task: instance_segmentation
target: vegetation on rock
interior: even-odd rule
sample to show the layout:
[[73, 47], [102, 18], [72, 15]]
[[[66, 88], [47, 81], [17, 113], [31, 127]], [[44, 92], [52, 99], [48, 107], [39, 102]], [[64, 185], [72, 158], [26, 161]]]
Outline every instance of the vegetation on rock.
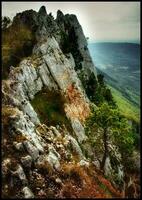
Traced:
[[[105, 103], [100, 106], [100, 107], [93, 109], [92, 108], [92, 113], [90, 117], [88, 119], [86, 123], [86, 129], [88, 137], [91, 137], [92, 142], [94, 147], [96, 151], [101, 150], [100, 146], [101, 140], [103, 144], [103, 158], [101, 162], [101, 167], [103, 170], [105, 163], [106, 159], [109, 154], [109, 143], [116, 145], [119, 149], [124, 160], [124, 163], [127, 157], [131, 156], [134, 146], [134, 135], [128, 122], [120, 113], [117, 109], [114, 109], [106, 103]], [[99, 130], [99, 136], [97, 139], [97, 135], [96, 132], [98, 132]]]
[[[119, 110], [110, 89], [105, 84], [103, 75], [99, 74], [96, 78], [96, 74], [83, 65], [82, 68], [82, 63], [86, 58], [87, 67], [92, 65], [89, 55], [89, 52], [83, 56], [82, 47], [85, 54], [88, 50], [85, 40], [80, 48], [78, 37], [85, 38], [80, 27], [76, 17], [73, 15], [64, 15], [59, 11], [62, 20], [61, 27], [58, 27], [60, 20], [59, 18], [57, 25], [51, 14], [47, 15], [45, 7], [42, 7], [38, 13], [32, 10], [17, 14], [11, 26], [8, 18], [4, 18], [2, 34], [3, 79], [8, 77], [10, 66], [16, 67], [25, 56], [35, 65], [28, 64], [27, 72], [21, 68], [27, 66], [26, 62], [17, 69], [13, 69], [8, 80], [4, 81], [2, 117], [3, 128], [2, 143], [2, 153], [3, 159], [2, 163], [3, 181], [2, 191], [4, 197], [12, 198], [16, 197], [20, 198], [24, 196], [22, 192], [25, 186], [30, 188], [36, 198], [107, 198], [127, 196], [138, 196], [139, 193], [137, 188], [134, 195], [128, 192], [133, 186], [128, 176], [133, 177], [134, 182], [134, 187], [138, 188], [139, 183], [136, 179], [139, 172], [139, 167], [136, 161], [139, 157], [138, 150], [138, 138], [135, 133], [138, 129], [137, 124], [130, 125], [130, 123]], [[57, 81], [59, 72], [64, 74], [64, 70], [68, 72], [71, 77], [69, 81], [61, 76], [62, 85]], [[67, 57], [61, 53], [67, 54], [71, 53], [75, 63], [75, 72], [69, 59], [65, 65]], [[38, 39], [36, 47], [34, 50], [38, 56], [37, 61], [35, 55], [31, 55], [35, 41], [35, 35], [34, 30]], [[52, 90], [46, 81], [49, 77], [49, 84], [54, 82], [58, 88]], [[105, 173], [106, 163], [110, 161], [109, 176]], [[125, 180], [126, 185], [126, 189], [122, 187]], [[124, 167], [124, 171], [121, 171], [120, 165]], [[30, 99], [29, 92], [33, 94]], [[56, 38], [58, 32], [60, 38]], [[58, 41], [60, 48], [56, 46]], [[83, 85], [80, 87], [80, 79]], [[71, 21], [76, 20], [74, 25]], [[79, 140], [78, 134], [82, 138]], [[123, 189], [127, 193], [123, 194]], [[51, 48], [50, 55], [48, 50]], [[16, 72], [20, 69], [19, 74]], [[68, 70], [65, 66], [69, 66]], [[109, 156], [110, 160], [106, 160]], [[17, 73], [19, 77], [16, 78]]]
[[62, 126], [63, 124], [67, 126], [69, 129], [70, 131], [71, 127], [70, 124], [65, 114], [64, 109], [64, 104], [65, 100], [64, 99], [59, 92], [54, 91], [50, 91], [46, 88], [41, 91], [42, 92], [37, 93], [35, 97], [31, 102], [31, 103], [33, 107], [37, 113], [42, 123], [49, 125], [47, 126], [54, 125], [60, 125]]
[[35, 38], [32, 32], [26, 25], [22, 24], [15, 24], [17, 25], [12, 25], [7, 28], [4, 28], [2, 31], [2, 73], [3, 79], [7, 78], [9, 71], [10, 66], [12, 66], [16, 67], [17, 65], [23, 58], [28, 56], [31, 55], [33, 46], [35, 43]]

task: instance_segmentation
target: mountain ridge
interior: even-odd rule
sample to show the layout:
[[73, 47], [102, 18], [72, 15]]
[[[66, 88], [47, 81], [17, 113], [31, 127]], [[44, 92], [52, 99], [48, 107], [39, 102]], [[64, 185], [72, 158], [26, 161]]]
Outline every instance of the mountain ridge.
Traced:
[[[118, 197], [134, 195], [126, 191], [123, 191], [124, 170], [122, 164], [121, 155], [115, 144], [109, 144], [109, 150], [111, 153], [104, 162], [103, 172], [100, 167], [103, 153], [99, 153], [99, 158], [97, 157], [86, 133], [85, 129], [86, 127], [85, 122], [91, 113], [92, 104], [91, 98], [95, 93], [94, 87], [98, 84], [98, 77], [91, 57], [87, 46], [87, 42], [82, 29], [75, 15], [65, 15], [60, 11], [57, 12], [57, 17], [55, 20], [50, 12], [49, 16], [44, 5], [38, 11], [28, 10], [17, 14], [14, 18], [12, 24], [4, 27], [2, 36], [3, 40], [2, 50], [3, 56], [2, 105], [2, 166], [2, 193], [4, 198], [64, 198], [73, 197], [77, 198], [84, 197], [106, 198], [113, 197]], [[139, 169], [139, 161], [137, 151], [133, 157], [133, 164], [138, 172]], [[126, 189], [129, 189], [129, 180], [126, 180]], [[134, 177], [131, 186], [135, 187], [135, 181]], [[96, 111], [97, 106], [93, 103], [93, 107]], [[97, 134], [102, 132], [101, 128], [97, 133]], [[137, 190], [135, 195], [138, 196]], [[117, 161], [115, 166], [114, 161]], [[117, 177], [116, 182], [114, 177]]]

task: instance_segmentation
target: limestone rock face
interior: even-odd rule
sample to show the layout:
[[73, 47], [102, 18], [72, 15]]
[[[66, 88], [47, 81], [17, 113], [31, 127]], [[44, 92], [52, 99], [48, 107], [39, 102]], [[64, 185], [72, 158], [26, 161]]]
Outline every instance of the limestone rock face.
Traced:
[[[87, 46], [87, 39], [86, 39], [81, 26], [76, 16], [71, 14], [70, 16], [69, 14], [63, 15], [63, 13], [59, 10], [58, 9], [56, 21], [59, 27], [63, 30], [67, 37], [69, 41], [74, 40], [74, 48], [72, 48], [69, 50], [72, 53], [75, 60], [76, 66], [77, 64], [76, 69], [79, 72], [81, 69], [83, 72], [85, 76], [86, 74], [86, 79], [88, 79], [92, 71], [96, 77], [97, 74], [93, 63]], [[77, 56], [74, 55], [78, 54], [77, 55]]]
[[[84, 122], [90, 113], [90, 102], [87, 96], [79, 76], [80, 71], [84, 71], [85, 79], [89, 79], [91, 72], [96, 76], [96, 72], [87, 47], [87, 42], [82, 29], [75, 15], [64, 15], [59, 10], [55, 21], [52, 15], [47, 13], [45, 7], [41, 7], [38, 13], [32, 10], [19, 13], [15, 16], [12, 25], [18, 24], [25, 25], [32, 31], [36, 38], [36, 43], [32, 51], [32, 55], [21, 60], [17, 67], [11, 66], [9, 75], [7, 80], [3, 80], [2, 85], [2, 100], [3, 130], [3, 138], [10, 143], [4, 146], [3, 176], [7, 181], [9, 176], [13, 179], [16, 175], [21, 182], [18, 186], [19, 191], [15, 190], [15, 194], [12, 193], [14, 197], [22, 193], [25, 198], [34, 198], [38, 193], [42, 194], [46, 193], [39, 191], [40, 187], [47, 183], [44, 177], [47, 173], [60, 172], [62, 163], [73, 162], [75, 154], [78, 160], [79, 166], [89, 166], [89, 162], [85, 157], [80, 146], [87, 138], [84, 128]], [[48, 121], [48, 116], [42, 124], [39, 113], [43, 115], [42, 111], [36, 112], [31, 103], [39, 92], [45, 89], [49, 90], [47, 96], [50, 95], [50, 91], [60, 93], [64, 101], [63, 109], [71, 127], [69, 131], [65, 122], [56, 126], [53, 124], [49, 125], [46, 121]], [[65, 37], [70, 44], [75, 44], [67, 49], [65, 46]], [[35, 183], [35, 191], [31, 189]], [[8, 153], [4, 150], [8, 148]], [[58, 178], [55, 179], [60, 182]]]
[[31, 168], [32, 162], [32, 157], [28, 155], [26, 156], [21, 158], [21, 161], [24, 167], [29, 168]]
[[22, 191], [23, 191], [24, 195], [24, 198], [29, 199], [30, 198], [34, 198], [34, 195], [28, 187], [24, 187]]

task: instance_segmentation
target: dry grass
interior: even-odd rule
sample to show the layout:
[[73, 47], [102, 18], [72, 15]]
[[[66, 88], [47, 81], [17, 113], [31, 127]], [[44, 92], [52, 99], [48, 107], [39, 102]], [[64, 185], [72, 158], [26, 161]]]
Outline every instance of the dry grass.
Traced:
[[2, 109], [2, 123], [5, 124], [5, 125], [9, 123], [9, 117], [11, 116], [15, 116], [17, 114], [18, 110], [14, 108], [9, 106], [4, 106], [3, 104]]
[[23, 135], [16, 135], [15, 137], [15, 141], [18, 142], [22, 142], [27, 140], [27, 137]]
[[[18, 25], [11, 26], [2, 32], [2, 64], [3, 70], [2, 72], [3, 78], [6, 78], [8, 74], [9, 70], [9, 68], [11, 65], [16, 66], [23, 58], [29, 56], [27, 55], [31, 53], [30, 46], [33, 47], [32, 46], [34, 42], [35, 44], [35, 40], [33, 34], [29, 28], [22, 24], [16, 24]], [[29, 46], [27, 46], [28, 44]]]
[[74, 164], [65, 164], [65, 162], [62, 166], [62, 171], [63, 171], [62, 175], [64, 180], [64, 184], [59, 194], [59, 198], [107, 198], [118, 197], [122, 197], [122, 195], [115, 189], [113, 187], [109, 181], [105, 179], [100, 175], [98, 175], [98, 171], [96, 174], [95, 172], [95, 168], [91, 168], [87, 169], [79, 166], [80, 165]]
[[48, 162], [49, 161], [44, 160], [46, 161], [40, 163], [39, 165], [38, 163], [38, 167], [42, 173], [43, 174], [47, 174], [45, 175], [49, 174], [47, 175], [52, 176], [54, 171], [52, 167]]

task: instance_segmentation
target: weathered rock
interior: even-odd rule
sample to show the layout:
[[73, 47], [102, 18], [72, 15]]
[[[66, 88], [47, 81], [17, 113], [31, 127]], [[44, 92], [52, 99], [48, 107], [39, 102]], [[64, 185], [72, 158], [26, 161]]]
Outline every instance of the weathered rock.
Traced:
[[97, 169], [100, 169], [100, 163], [97, 159], [93, 161], [93, 163]]
[[8, 157], [7, 159], [3, 160], [1, 167], [2, 165], [2, 176], [3, 178], [7, 176], [6, 175], [8, 174], [9, 169], [8, 165], [9, 165], [11, 161]]
[[22, 183], [23, 184], [27, 184], [28, 181], [27, 180], [26, 176], [22, 167], [20, 166], [22, 165], [18, 165], [18, 167], [16, 171], [12, 172], [12, 175], [17, 176], [20, 180]]
[[29, 141], [24, 141], [24, 143], [23, 141], [24, 145], [26, 148], [31, 157], [35, 160], [39, 157], [39, 150]]
[[110, 158], [108, 156], [105, 161], [104, 170], [104, 172], [106, 176], [110, 176], [111, 178], [112, 174], [112, 167], [110, 162]]
[[30, 169], [32, 164], [32, 157], [28, 155], [26, 156], [21, 158], [21, 163], [22, 161], [23, 166]]
[[73, 151], [75, 151], [81, 160], [82, 159], [85, 157], [83, 155], [80, 147], [76, 140], [71, 136], [70, 135], [66, 135], [65, 138], [66, 139], [69, 141], [72, 147]]
[[85, 134], [84, 128], [83, 127], [78, 119], [74, 119], [76, 120], [72, 120], [72, 125], [73, 129], [76, 134], [77, 138], [79, 142], [80, 143], [81, 143], [88, 138], [87, 137]]
[[38, 71], [39, 75], [40, 76], [43, 83], [49, 90], [53, 90], [51, 89], [57, 90], [58, 89], [57, 85], [52, 76], [50, 73], [50, 72], [46, 64], [44, 63], [38, 67]]
[[55, 149], [52, 145], [48, 145], [48, 150], [53, 153], [59, 158], [57, 159], [61, 159], [61, 156], [60, 155]]
[[80, 167], [81, 166], [89, 167], [89, 162], [84, 160], [81, 160], [79, 163]]
[[61, 136], [61, 135], [57, 129], [55, 127], [51, 126], [51, 128], [53, 131], [53, 133], [56, 134], [54, 135], [58, 137]]
[[32, 192], [28, 187], [24, 187], [22, 190], [24, 194], [24, 198], [34, 198], [34, 194]]
[[[61, 169], [60, 163], [65, 159], [69, 161], [73, 156], [75, 152], [78, 157], [78, 165], [89, 167], [89, 162], [85, 160], [85, 159], [79, 144], [86, 140], [87, 137], [84, 130], [83, 123], [90, 113], [90, 102], [86, 94], [81, 81], [78, 75], [81, 70], [84, 72], [85, 80], [89, 79], [90, 74], [93, 73], [96, 77], [96, 72], [87, 47], [87, 43], [81, 27], [75, 15], [64, 15], [59, 11], [56, 20], [50, 15], [47, 15], [45, 7], [41, 7], [41, 9], [37, 12], [31, 10], [20, 13], [14, 18], [14, 24], [22, 24], [28, 26], [36, 38], [37, 42], [33, 49], [32, 55], [22, 60], [18, 66], [10, 69], [8, 80], [3, 82], [3, 87], [2, 91], [3, 97], [3, 104], [11, 107], [15, 111], [10, 116], [10, 132], [17, 140], [14, 144], [17, 150], [23, 151], [23, 149], [27, 151], [29, 155], [15, 159], [21, 160], [23, 168], [19, 164], [17, 170], [12, 173], [19, 178], [23, 184], [27, 184], [27, 187], [23, 187], [24, 198], [34, 198], [34, 195], [29, 188], [28, 181], [31, 183], [35, 179], [38, 183], [35, 189], [39, 191], [38, 195], [44, 196], [47, 194], [42, 190], [46, 183], [46, 176], [41, 175], [44, 170], [49, 167], [54, 172]], [[64, 99], [64, 105], [63, 105], [66, 116], [71, 124], [73, 131], [69, 134], [76, 135], [76, 139], [70, 135], [58, 125], [58, 129], [53, 126], [48, 127], [39, 123], [41, 123], [37, 113], [32, 106], [31, 102], [35, 97], [36, 94], [46, 88], [49, 90], [58, 91]], [[61, 34], [62, 30], [65, 33], [68, 39], [73, 35], [74, 40], [71, 42], [75, 48], [71, 48], [67, 53], [63, 47], [62, 42], [64, 42]], [[25, 176], [24, 169], [31, 169], [32, 161], [34, 170], [30, 172], [30, 178]], [[110, 170], [110, 160], [106, 160], [105, 171], [108, 174]], [[6, 177], [8, 170], [7, 164], [3, 162], [3, 171]], [[62, 185], [62, 180], [56, 178], [55, 182]], [[20, 137], [23, 141], [18, 141]], [[118, 175], [122, 176], [121, 171]], [[19, 136], [18, 139], [14, 136]]]
[[14, 142], [14, 144], [15, 148], [19, 151], [23, 151], [24, 149], [23, 143], [21, 142]]
[[60, 170], [60, 166], [59, 157], [58, 159], [57, 155], [55, 155], [51, 150], [48, 155], [47, 159], [50, 165], [57, 170]]
[[118, 166], [118, 174], [117, 172], [119, 180], [121, 180], [122, 181], [124, 177], [124, 170], [122, 165]]
[[53, 146], [49, 145], [48, 150], [49, 151], [48, 155], [40, 155], [38, 159], [37, 158], [36, 167], [39, 168], [46, 168], [47, 165], [47, 168], [49, 164], [53, 170], [54, 169], [59, 170], [60, 168], [60, 164], [59, 160], [61, 159], [60, 154], [55, 150]]
[[[77, 70], [79, 70], [79, 68], [83, 68], [83, 72], [86, 76], [86, 79], [88, 79], [92, 71], [96, 77], [97, 74], [95, 68], [90, 55], [87, 45], [87, 41], [83, 32], [81, 25], [80, 25], [76, 16], [71, 14], [71, 15], [68, 14], [64, 16], [62, 12], [60, 11], [58, 11], [56, 20], [58, 25], [61, 29], [61, 30], [65, 32], [68, 39], [69, 43], [72, 43], [71, 39], [69, 39], [74, 37], [74, 41], [72, 45], [74, 45], [75, 48], [74, 49], [75, 52], [71, 52], [74, 57], [74, 58], [76, 65]], [[78, 68], [77, 66], [82, 66]], [[74, 56], [77, 55], [79, 56]]]
[[36, 163], [36, 168], [43, 168], [47, 165], [48, 161], [47, 159], [47, 155], [40, 155], [37, 160]]
[[61, 184], [62, 184], [62, 180], [59, 178], [57, 178], [55, 179], [56, 183]]
[[136, 151], [134, 151], [132, 156], [133, 157], [129, 159], [132, 160], [133, 164], [133, 168], [136, 168], [134, 169], [138, 171], [139, 173], [140, 171], [140, 165], [141, 167], [140, 162], [140, 153]]

